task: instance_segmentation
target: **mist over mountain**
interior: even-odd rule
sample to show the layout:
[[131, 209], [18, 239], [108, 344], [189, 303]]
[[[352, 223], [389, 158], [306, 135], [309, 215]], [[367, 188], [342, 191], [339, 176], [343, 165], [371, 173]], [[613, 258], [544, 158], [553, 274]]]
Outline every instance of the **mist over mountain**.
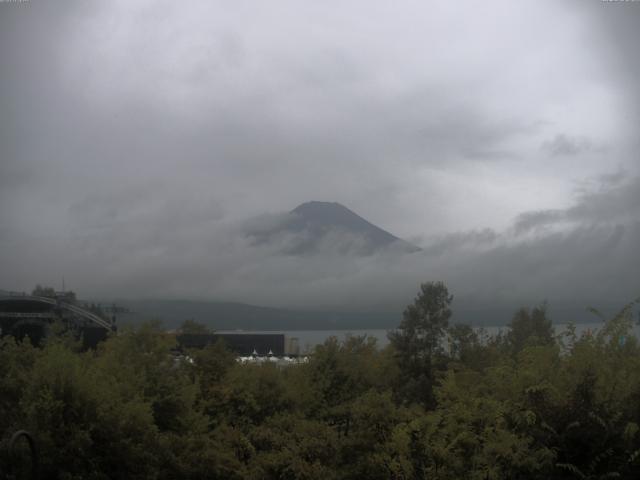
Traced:
[[568, 309], [625, 304], [640, 295], [640, 175], [639, 2], [489, 2], [476, 10], [456, 2], [414, 2], [399, 7], [389, 2], [277, 2], [230, 2], [168, 2], [158, 9], [149, 2], [0, 2], [0, 56], [4, 68], [0, 91], [3, 123], [0, 132], [0, 288], [29, 292], [36, 284], [60, 286], [62, 280], [82, 298], [107, 298], [231, 302], [297, 311], [402, 312], [423, 282], [443, 280], [454, 295], [453, 312], [497, 322], [516, 307], [549, 301], [555, 321]]
[[368, 255], [390, 249], [411, 254], [421, 249], [371, 223], [346, 207], [337, 202], [309, 201], [298, 206], [287, 214], [280, 217], [279, 221], [274, 225], [251, 228], [246, 234], [258, 244], [282, 242], [282, 252], [294, 255], [303, 255], [331, 251], [341, 254]]

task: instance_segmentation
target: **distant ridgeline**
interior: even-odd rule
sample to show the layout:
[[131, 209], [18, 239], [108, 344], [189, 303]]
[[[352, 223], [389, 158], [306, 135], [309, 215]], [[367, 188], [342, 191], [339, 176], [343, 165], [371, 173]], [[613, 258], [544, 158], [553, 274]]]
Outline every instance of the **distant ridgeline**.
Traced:
[[[403, 308], [364, 312], [356, 311], [313, 311], [293, 310], [265, 307], [239, 303], [178, 300], [117, 300], [118, 304], [128, 308], [130, 312], [126, 317], [119, 317], [119, 325], [135, 325], [151, 319], [159, 319], [168, 330], [178, 328], [185, 319], [192, 319], [216, 330], [276, 330], [280, 331], [297, 330], [350, 330], [389, 329], [396, 328], [401, 321]], [[505, 326], [510, 322], [514, 313], [521, 305], [516, 304], [476, 307], [454, 301], [452, 323], [465, 323], [475, 326]], [[599, 322], [599, 319], [586, 309], [584, 304], [563, 305], [556, 302], [549, 305], [549, 314], [555, 323], [588, 323]], [[610, 316], [616, 313], [619, 308], [619, 302], [611, 305], [596, 305], [605, 316]]]
[[118, 321], [120, 325], [137, 324], [152, 319], [160, 320], [167, 329], [177, 329], [185, 319], [193, 319], [217, 330], [322, 330], [345, 329], [378, 329], [393, 328], [398, 325], [401, 317], [401, 311], [376, 311], [372, 312], [334, 311], [308, 311], [273, 308], [238, 303], [177, 300], [118, 300], [117, 302], [133, 312]]
[[81, 304], [73, 291], [57, 292], [53, 289], [37, 286], [32, 293], [0, 291], [0, 336], [11, 335], [19, 339], [28, 337], [33, 344], [38, 344], [49, 335], [55, 324], [59, 324], [65, 329], [74, 333], [82, 340], [84, 348], [92, 348], [107, 337], [108, 333], [116, 330], [116, 308]]
[[[0, 290], [0, 331], [4, 334], [12, 333], [22, 338], [27, 330], [31, 332], [30, 337], [39, 339], [46, 335], [48, 329], [58, 319], [82, 331], [86, 342], [95, 343], [88, 338], [106, 336], [105, 332], [114, 329], [116, 317], [119, 326], [134, 326], [150, 320], [160, 320], [167, 330], [177, 329], [185, 320], [192, 319], [214, 330], [248, 330], [271, 331], [320, 330], [362, 330], [395, 329], [401, 321], [403, 308], [364, 312], [358, 311], [309, 311], [264, 307], [240, 303], [179, 300], [118, 300], [116, 305], [111, 301], [82, 302], [77, 300], [72, 292], [56, 292], [52, 289], [37, 296]], [[454, 305], [451, 323], [465, 323], [476, 327], [503, 326], [508, 325], [519, 305], [505, 305], [474, 307], [459, 300]], [[586, 309], [584, 304], [571, 305], [552, 301], [549, 306], [549, 314], [554, 323], [596, 323], [601, 320]], [[594, 305], [607, 317], [616, 313], [620, 306], [616, 304]]]

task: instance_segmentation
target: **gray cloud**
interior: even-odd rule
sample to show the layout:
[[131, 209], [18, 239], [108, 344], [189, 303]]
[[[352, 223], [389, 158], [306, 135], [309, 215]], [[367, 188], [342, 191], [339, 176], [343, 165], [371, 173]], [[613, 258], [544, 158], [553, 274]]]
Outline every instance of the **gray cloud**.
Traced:
[[559, 210], [543, 210], [541, 211], [525, 212], [519, 215], [515, 221], [514, 230], [517, 235], [528, 232], [534, 229], [546, 226], [560, 221], [566, 219], [566, 212]]
[[[584, 221], [563, 224], [561, 229], [537, 230], [533, 236], [488, 230], [461, 232], [425, 241], [423, 252], [411, 254], [387, 251], [367, 256], [354, 256], [339, 246], [351, 242], [353, 238], [342, 238], [338, 232], [319, 245], [313, 254], [299, 256], [281, 253], [295, 240], [292, 235], [271, 238], [268, 242], [255, 243], [245, 235], [248, 226], [268, 229], [282, 222], [281, 215], [270, 215], [245, 222], [233, 222], [220, 218], [155, 230], [132, 215], [119, 229], [100, 228], [72, 240], [48, 238], [49, 248], [44, 252], [37, 243], [22, 245], [33, 261], [28, 265], [20, 266], [21, 259], [10, 259], [7, 267], [28, 279], [34, 265], [74, 273], [66, 279], [73, 284], [79, 277], [85, 291], [95, 295], [107, 292], [114, 296], [129, 297], [143, 296], [222, 299], [301, 308], [380, 309], [399, 309], [410, 300], [418, 283], [427, 280], [444, 279], [455, 293], [459, 305], [476, 307], [536, 302], [546, 298], [557, 304], [623, 303], [638, 295], [637, 273], [640, 261], [636, 253], [640, 235], [640, 219], [631, 217], [614, 219], [597, 214]], [[563, 212], [568, 219], [586, 205], [596, 211], [607, 210], [613, 199], [623, 199], [622, 207], [627, 206], [626, 196], [633, 182], [618, 186], [618, 191], [581, 197], [580, 202]], [[207, 242], [194, 242], [193, 238], [206, 238]]]
[[517, 235], [556, 224], [569, 223], [576, 225], [611, 224], [640, 220], [640, 177], [635, 177], [623, 179], [619, 173], [601, 177], [601, 181], [596, 189], [582, 189], [577, 196], [575, 204], [566, 209], [544, 210], [521, 213], [514, 222], [514, 230]]
[[[335, 305], [398, 304], [413, 294], [415, 283], [429, 278], [446, 278], [467, 298], [519, 298], [549, 295], [548, 290], [570, 299], [583, 292], [600, 296], [595, 278], [606, 278], [624, 294], [637, 285], [629, 270], [638, 257], [629, 246], [637, 239], [639, 114], [637, 6], [596, 2], [491, 2], [479, 16], [472, 6], [455, 2], [396, 6], [383, 2], [284, 2], [276, 6], [242, 2], [69, 2], [0, 4], [0, 59], [3, 73], [0, 100], [0, 288], [28, 289], [37, 282], [56, 283], [62, 275], [90, 295], [179, 296], [238, 300], [275, 305]], [[332, 254], [346, 239], [335, 237], [316, 255], [302, 259], [278, 254], [289, 237], [256, 246], [242, 234], [248, 221], [268, 224], [298, 204], [311, 199], [339, 201], [376, 224], [408, 240], [420, 239], [426, 251], [416, 256], [379, 255], [367, 260]], [[624, 170], [628, 178], [603, 176]]]
[[558, 134], [550, 140], [543, 142], [542, 148], [553, 156], [570, 155], [575, 155], [592, 150], [594, 147], [587, 137], [573, 137], [562, 134]]

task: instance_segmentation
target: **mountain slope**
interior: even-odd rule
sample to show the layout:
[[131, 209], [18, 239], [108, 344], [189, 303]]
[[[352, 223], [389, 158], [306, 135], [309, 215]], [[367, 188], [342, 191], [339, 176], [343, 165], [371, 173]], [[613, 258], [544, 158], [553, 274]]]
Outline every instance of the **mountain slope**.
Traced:
[[385, 249], [393, 248], [405, 253], [419, 251], [420, 249], [369, 222], [346, 207], [336, 202], [311, 201], [302, 204], [291, 211], [280, 224], [273, 228], [249, 234], [259, 243], [270, 242], [281, 242], [286, 253], [293, 254], [310, 254], [322, 251], [346, 254], [356, 254], [363, 255], [375, 253]]

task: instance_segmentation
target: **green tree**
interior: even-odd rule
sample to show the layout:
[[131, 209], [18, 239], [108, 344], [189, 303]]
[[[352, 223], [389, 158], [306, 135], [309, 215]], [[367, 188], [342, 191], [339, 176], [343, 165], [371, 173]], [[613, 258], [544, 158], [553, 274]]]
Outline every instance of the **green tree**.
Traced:
[[508, 327], [509, 329], [506, 339], [512, 350], [512, 352], [517, 353], [527, 346], [552, 345], [554, 342], [554, 332], [552, 323], [547, 314], [547, 304], [544, 303], [532, 309], [522, 308], [516, 312]]
[[471, 326], [466, 324], [455, 324], [448, 329], [449, 341], [449, 353], [451, 357], [464, 363], [468, 362], [472, 353], [479, 345], [479, 338], [477, 334]]
[[420, 290], [413, 303], [406, 308], [403, 314], [403, 318], [397, 330], [389, 334], [389, 339], [396, 352], [396, 357], [400, 371], [400, 382], [398, 386], [402, 399], [406, 401], [421, 403], [428, 407], [433, 407], [435, 402], [433, 394], [433, 387], [435, 379], [434, 363], [436, 356], [442, 353], [441, 345], [452, 313], [450, 307], [453, 297], [443, 282], [429, 282], [421, 284]]
[[185, 319], [179, 328], [180, 333], [185, 334], [209, 334], [213, 333], [212, 329], [204, 324], [193, 319]]
[[252, 467], [252, 474], [246, 477], [252, 479], [277, 479], [328, 480], [340, 478], [336, 466], [340, 445], [340, 439], [336, 431], [324, 422], [304, 418], [290, 414], [282, 414], [271, 417], [250, 432], [251, 441], [255, 448], [256, 454]]

